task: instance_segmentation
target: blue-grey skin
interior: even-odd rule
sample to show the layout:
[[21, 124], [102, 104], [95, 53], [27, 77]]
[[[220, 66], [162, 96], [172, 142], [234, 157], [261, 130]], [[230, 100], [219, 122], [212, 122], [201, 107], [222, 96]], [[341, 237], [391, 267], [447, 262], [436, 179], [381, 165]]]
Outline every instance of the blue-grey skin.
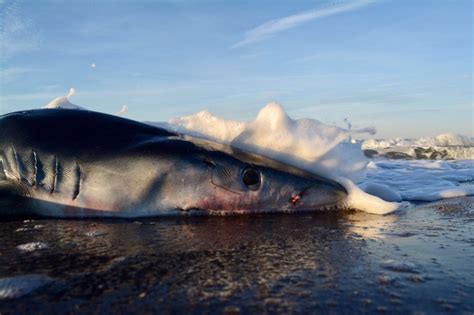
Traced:
[[187, 214], [191, 213], [218, 214], [303, 211], [336, 208], [343, 204], [347, 194], [342, 186], [330, 180], [315, 176], [296, 168], [224, 145], [174, 133], [166, 130], [123, 118], [89, 111], [60, 109], [47, 109], [12, 113], [0, 117], [0, 213], [4, 215], [28, 214], [58, 217], [137, 217]]

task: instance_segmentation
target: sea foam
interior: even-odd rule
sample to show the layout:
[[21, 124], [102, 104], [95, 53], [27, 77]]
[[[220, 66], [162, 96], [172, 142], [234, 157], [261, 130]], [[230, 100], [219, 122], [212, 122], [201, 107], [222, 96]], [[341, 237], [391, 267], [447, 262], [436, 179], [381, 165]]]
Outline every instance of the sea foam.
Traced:
[[346, 203], [347, 207], [361, 210], [372, 213], [383, 214], [396, 210], [400, 205], [394, 202], [388, 202], [376, 196], [366, 193], [353, 183], [364, 180], [369, 161], [362, 153], [360, 143], [351, 140], [352, 130], [325, 124], [317, 120], [311, 119], [303, 119], [295, 120], [289, 117], [281, 105], [271, 102], [261, 109], [256, 118], [250, 121], [244, 121], [226, 120], [215, 116], [206, 111], [190, 116], [172, 119], [166, 124], [162, 126], [180, 133], [196, 136], [227, 144], [237, 148], [256, 153], [300, 168], [318, 175], [332, 179], [343, 185], [349, 193]]
[[393, 155], [393, 153], [400, 153], [407, 158], [421, 159], [468, 160], [474, 160], [474, 138], [462, 135], [450, 133], [445, 133], [430, 137], [425, 137], [414, 139], [404, 139], [400, 138], [388, 139], [368, 139], [362, 142], [362, 149], [376, 151], [379, 158], [380, 157]]
[[61, 96], [54, 99], [42, 108], [49, 109], [59, 108], [70, 109], [81, 109], [83, 110], [86, 109], [78, 105], [74, 104], [70, 102], [70, 98], [75, 95], [76, 91], [74, 88], [71, 88], [69, 92], [66, 96]]

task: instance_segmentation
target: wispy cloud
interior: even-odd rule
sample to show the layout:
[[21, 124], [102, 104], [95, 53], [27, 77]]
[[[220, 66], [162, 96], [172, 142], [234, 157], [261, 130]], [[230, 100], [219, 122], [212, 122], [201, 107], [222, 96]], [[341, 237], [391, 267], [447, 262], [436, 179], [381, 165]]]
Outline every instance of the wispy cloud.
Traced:
[[3, 95], [5, 94], [0, 95], [0, 104], [2, 104], [2, 102], [7, 103], [13, 103], [21, 101], [30, 101], [35, 102], [39, 101], [38, 106], [43, 105], [41, 102], [49, 101], [59, 96], [58, 93], [52, 92], [35, 92], [31, 93], [23, 93], [19, 94]]
[[374, 2], [376, 0], [352, 0], [339, 3], [323, 8], [320, 8], [302, 12], [298, 14], [292, 15], [278, 19], [271, 20], [262, 24], [259, 26], [246, 32], [242, 40], [230, 47], [232, 48], [236, 48], [260, 41], [275, 35], [276, 33], [299, 26], [310, 21], [337, 14], [354, 10], [368, 5]]
[[240, 59], [252, 59], [261, 58], [259, 57], [270, 55], [270, 52], [257, 52], [253, 53], [247, 54], [240, 56]]
[[5, 69], [0, 69], [0, 82], [1, 84], [5, 84], [10, 83], [17, 80], [21, 78], [25, 75], [34, 71], [34, 70], [30, 68], [16, 67], [13, 67]]
[[1, 9], [0, 12], [0, 51], [1, 49], [0, 59], [6, 59], [18, 53], [35, 49], [39, 46], [39, 33], [34, 28], [30, 20], [22, 14], [20, 4], [18, 1], [13, 1], [8, 3], [4, 3], [0, 0]]
[[349, 53], [344, 51], [340, 52], [341, 51], [338, 51], [334, 52], [323, 52], [298, 58], [288, 61], [289, 64], [299, 64], [311, 62], [315, 61], [324, 60], [339, 59], [337, 60], [346, 59], [351, 59], [351, 60], [355, 59], [352, 51]]

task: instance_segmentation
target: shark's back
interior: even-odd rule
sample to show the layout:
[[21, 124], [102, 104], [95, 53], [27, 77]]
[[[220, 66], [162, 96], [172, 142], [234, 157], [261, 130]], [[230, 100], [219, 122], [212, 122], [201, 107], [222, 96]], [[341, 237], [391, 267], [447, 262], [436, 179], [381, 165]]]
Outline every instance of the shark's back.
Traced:
[[174, 136], [175, 134], [164, 129], [152, 126], [135, 121], [111, 115], [89, 111], [66, 109], [43, 109], [11, 113], [0, 117], [0, 151], [10, 146], [25, 147], [34, 146], [37, 150], [46, 151], [54, 150], [55, 154], [67, 154], [85, 152], [84, 148], [88, 146], [88, 152], [98, 154], [141, 141], [155, 137], [165, 137]]

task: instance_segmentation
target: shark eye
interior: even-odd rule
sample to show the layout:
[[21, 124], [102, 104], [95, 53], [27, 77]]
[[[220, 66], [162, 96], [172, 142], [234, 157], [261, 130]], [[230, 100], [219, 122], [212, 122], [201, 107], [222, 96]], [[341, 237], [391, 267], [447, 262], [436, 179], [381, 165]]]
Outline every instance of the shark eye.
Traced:
[[242, 175], [242, 180], [245, 185], [252, 190], [256, 190], [260, 187], [261, 177], [260, 172], [256, 169], [252, 167], [248, 167], [243, 170]]

